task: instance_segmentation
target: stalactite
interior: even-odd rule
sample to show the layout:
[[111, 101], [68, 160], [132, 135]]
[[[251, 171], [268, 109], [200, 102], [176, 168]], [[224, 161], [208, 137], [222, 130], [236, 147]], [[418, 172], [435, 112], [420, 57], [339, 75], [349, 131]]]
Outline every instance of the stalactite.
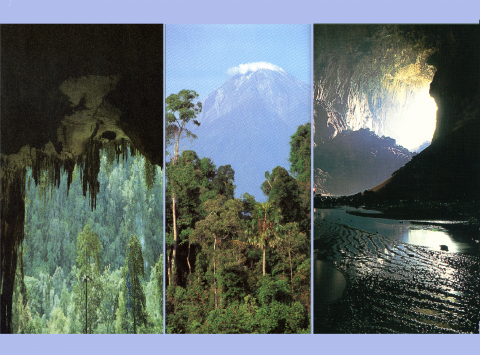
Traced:
[[92, 139], [91, 139], [85, 148], [85, 151], [83, 155], [82, 174], [83, 190], [83, 194], [86, 198], [87, 191], [88, 189], [90, 196], [91, 201], [91, 205], [92, 211], [96, 206], [96, 196], [99, 191], [99, 183], [97, 179], [100, 169], [100, 153], [101, 143]]
[[145, 173], [145, 181], [148, 191], [151, 191], [155, 182], [156, 170], [155, 165], [150, 162], [146, 157], [145, 159], [145, 167], [144, 165]]
[[122, 138], [121, 141], [121, 146], [122, 156], [125, 162], [128, 158], [127, 149], [127, 144], [126, 140]]
[[132, 157], [136, 156], [137, 151], [135, 147], [131, 144], [129, 144], [130, 152]]
[[[2, 156], [1, 203], [1, 289], [1, 333], [12, 333], [12, 301], [15, 279], [17, 260], [22, 254], [21, 248], [24, 238], [25, 208], [25, 192], [26, 186], [30, 187], [30, 182], [33, 177], [36, 187], [40, 185], [41, 196], [46, 198], [47, 188], [51, 193], [60, 186], [62, 169], [67, 172], [67, 195], [73, 179], [74, 170], [78, 167], [82, 184], [84, 197], [89, 190], [92, 211], [96, 206], [96, 197], [99, 191], [98, 176], [101, 162], [100, 149], [105, 149], [107, 157], [107, 162], [113, 163], [116, 155], [117, 163], [121, 154], [124, 162], [128, 160], [129, 150], [131, 156], [137, 155], [137, 150], [130, 142], [123, 138], [119, 142], [111, 141], [103, 146], [101, 141], [95, 139], [99, 126], [97, 125], [85, 146], [83, 154], [79, 155], [76, 159], [70, 156], [59, 157], [50, 144], [43, 149], [28, 149], [22, 153], [24, 160], [9, 160], [9, 157]], [[146, 174], [147, 184], [153, 185], [155, 178], [155, 166], [147, 161], [146, 169], [150, 173]], [[26, 166], [31, 166], [32, 172], [26, 185]]]
[[1, 234], [2, 238], [1, 279], [1, 283], [0, 287], [1, 291], [1, 307], [0, 311], [1, 317], [1, 333], [12, 333], [12, 301], [18, 254], [24, 238], [25, 206], [25, 181], [26, 173], [25, 166], [21, 167], [3, 166], [1, 189]]
[[[122, 157], [123, 161], [127, 162], [128, 158], [128, 153], [127, 149], [130, 145], [130, 149], [132, 149], [133, 145], [129, 144], [127, 140], [121, 137], [120, 142], [115, 142], [115, 152], [117, 159], [117, 163], [119, 163], [120, 154]], [[134, 157], [135, 153], [131, 151], [131, 155]]]
[[104, 144], [104, 149], [106, 157], [107, 165], [107, 170], [110, 170], [111, 166], [112, 167], [116, 157], [116, 147], [115, 143], [109, 143], [105, 145]]
[[68, 195], [70, 186], [72, 182], [73, 178], [73, 172], [75, 168], [76, 163], [74, 159], [72, 158], [68, 158], [64, 160], [63, 165], [64, 170], [67, 172], [67, 197]]

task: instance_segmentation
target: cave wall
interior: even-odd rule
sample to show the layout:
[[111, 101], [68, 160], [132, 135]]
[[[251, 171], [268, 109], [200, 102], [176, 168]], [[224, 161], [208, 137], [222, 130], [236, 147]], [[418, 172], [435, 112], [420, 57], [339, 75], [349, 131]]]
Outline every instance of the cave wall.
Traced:
[[[403, 168], [394, 173], [396, 177], [389, 182], [381, 194], [399, 199], [417, 197], [421, 199], [437, 200], [448, 199], [480, 200], [479, 192], [480, 178], [478, 165], [480, 146], [477, 142], [480, 106], [479, 93], [480, 79], [479, 72], [480, 60], [479, 25], [316, 25], [314, 29], [314, 77], [315, 157], [333, 139], [344, 130], [366, 127], [381, 132], [385, 124], [377, 120], [382, 114], [382, 105], [389, 103], [392, 88], [394, 93], [408, 93], [394, 80], [395, 74], [403, 74], [413, 68], [419, 76], [418, 80], [414, 77], [406, 77], [406, 83], [415, 86], [431, 80], [430, 93], [438, 106], [436, 126], [431, 146], [419, 154]], [[371, 58], [372, 66], [362, 64], [362, 57]], [[323, 176], [318, 176], [318, 181], [324, 181], [328, 171], [322, 171]], [[388, 36], [401, 38], [397, 46]], [[407, 58], [413, 55], [417, 57], [413, 62]]]
[[480, 221], [480, 144], [478, 138], [480, 134], [480, 25], [453, 25], [441, 27], [441, 37], [439, 51], [428, 60], [438, 68], [430, 87], [430, 93], [438, 105], [436, 130], [431, 145], [419, 154], [394, 175], [389, 183], [377, 192], [378, 201], [386, 200], [437, 201], [452, 203], [465, 203], [478, 211], [478, 217]]
[[[317, 132], [318, 137], [323, 139], [334, 136], [345, 129], [369, 128], [375, 130], [383, 125], [378, 116], [382, 105], [388, 102], [387, 91], [382, 92], [382, 86], [395, 85], [392, 76], [412, 67], [407, 58], [412, 57], [414, 63], [421, 64], [423, 69], [418, 70], [419, 79], [404, 77], [407, 81], [406, 85], [420, 84], [431, 79], [430, 94], [435, 100], [438, 107], [434, 140], [445, 136], [476, 116], [478, 107], [479, 75], [479, 30], [477, 25], [316, 25], [314, 29], [315, 36], [314, 61], [314, 97]], [[363, 65], [362, 58], [370, 59], [371, 65]], [[392, 78], [392, 83], [385, 82], [385, 78]], [[397, 44], [393, 41], [396, 38], [401, 41]], [[391, 41], [381, 37], [392, 37]], [[379, 97], [373, 97], [378, 93]]]
[[118, 155], [125, 150], [127, 140], [152, 163], [163, 168], [163, 25], [0, 25], [1, 71], [1, 214], [1, 301], [0, 316], [2, 333], [10, 333], [13, 288], [18, 251], [24, 237], [25, 189], [25, 173], [27, 165], [32, 167], [33, 177], [37, 183], [40, 172], [46, 169], [52, 172], [51, 184], [58, 186], [61, 168], [67, 170], [69, 182], [75, 165], [80, 166], [84, 181], [84, 196], [89, 189], [93, 209], [98, 188], [99, 149], [107, 144], [113, 144]]
[[351, 81], [357, 56], [361, 49], [368, 50], [364, 45], [366, 37], [371, 35], [371, 27], [360, 25], [315, 25], [314, 30], [314, 91], [315, 141], [318, 145], [348, 128], [346, 117], [348, 109], [348, 99], [351, 88]]
[[24, 168], [18, 168], [18, 170], [6, 177], [2, 175], [1, 188], [1, 246], [2, 250], [1, 259], [1, 290], [0, 311], [1, 333], [11, 333], [11, 324], [12, 302], [17, 261], [21, 243], [24, 237], [25, 209], [25, 172]]
[[478, 25], [454, 25], [443, 28], [444, 34], [440, 43], [440, 50], [428, 60], [438, 69], [430, 86], [430, 94], [435, 100], [438, 108], [436, 129], [433, 140], [437, 141], [446, 137], [455, 130], [465, 125], [472, 124], [473, 120], [479, 120], [480, 100], [480, 30]]
[[7, 155], [18, 152], [21, 147], [28, 145], [37, 149], [52, 141], [58, 153], [62, 149], [57, 139], [57, 129], [64, 116], [72, 113], [73, 108], [69, 99], [60, 89], [60, 85], [67, 80], [90, 76], [118, 76], [119, 80], [115, 89], [108, 94], [107, 101], [121, 112], [119, 126], [136, 144], [138, 149], [154, 164], [163, 167], [163, 25], [75, 25], [2, 25], [0, 29], [1, 61], [1, 100], [2, 104], [1, 123], [1, 153]]
[[395, 138], [398, 125], [398, 113], [402, 111], [405, 102], [413, 99], [418, 91], [428, 86], [436, 69], [426, 59], [438, 48], [437, 42], [426, 38], [421, 26], [399, 25], [314, 25], [314, 98], [316, 121], [323, 139], [333, 138], [339, 133], [347, 129], [354, 130], [368, 128], [380, 136], [389, 136]]

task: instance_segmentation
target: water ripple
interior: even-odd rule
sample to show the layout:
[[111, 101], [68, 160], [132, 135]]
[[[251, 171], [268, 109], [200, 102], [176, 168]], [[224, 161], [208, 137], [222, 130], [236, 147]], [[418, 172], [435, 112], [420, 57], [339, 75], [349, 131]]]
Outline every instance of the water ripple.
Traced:
[[351, 228], [343, 225], [318, 219], [315, 223], [315, 259], [321, 260], [334, 266], [341, 271], [347, 281], [347, 285], [341, 299], [327, 307], [314, 303], [315, 316], [314, 325], [315, 333], [479, 333], [480, 307], [479, 287], [480, 273], [480, 260], [478, 256], [437, 251]]

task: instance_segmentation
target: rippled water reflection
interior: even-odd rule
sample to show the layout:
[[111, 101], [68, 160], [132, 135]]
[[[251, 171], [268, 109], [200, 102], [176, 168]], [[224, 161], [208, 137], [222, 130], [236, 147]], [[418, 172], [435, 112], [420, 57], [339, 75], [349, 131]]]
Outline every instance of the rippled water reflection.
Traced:
[[480, 243], [476, 242], [478, 235], [470, 235], [462, 229], [454, 228], [456, 224], [462, 221], [408, 221], [366, 217], [350, 214], [349, 211], [357, 211], [369, 213], [380, 213], [376, 211], [357, 209], [349, 207], [343, 207], [336, 209], [316, 209], [315, 217], [324, 220], [345, 225], [349, 227], [380, 235], [407, 243], [426, 247], [433, 250], [480, 255]]
[[[317, 210], [315, 214], [314, 239], [315, 262], [314, 273], [314, 333], [478, 333], [480, 312], [480, 257], [478, 252], [477, 235], [471, 236], [460, 228], [448, 228], [436, 225], [431, 222], [413, 223], [406, 221], [379, 219], [357, 216], [346, 213], [346, 209]], [[448, 252], [440, 250], [440, 245], [448, 245]]]

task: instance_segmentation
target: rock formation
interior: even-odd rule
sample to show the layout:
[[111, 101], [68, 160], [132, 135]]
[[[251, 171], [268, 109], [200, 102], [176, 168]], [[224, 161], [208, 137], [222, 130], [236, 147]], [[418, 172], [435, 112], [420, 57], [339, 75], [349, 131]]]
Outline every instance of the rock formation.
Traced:
[[392, 177], [388, 184], [376, 190], [377, 199], [399, 199], [427, 201], [458, 202], [470, 204], [480, 211], [480, 144], [478, 140], [480, 129], [480, 26], [457, 25], [455, 26], [443, 26], [436, 30], [441, 38], [438, 52], [429, 59], [437, 69], [430, 87], [430, 94], [435, 100], [438, 108], [436, 129], [431, 145], [420, 153]]
[[[429, 83], [430, 94], [438, 106], [436, 128], [431, 145], [416, 156], [402, 168], [392, 171], [393, 177], [373, 189], [378, 199], [387, 199], [391, 202], [402, 199], [415, 200], [446, 201], [463, 200], [469, 203], [480, 200], [480, 180], [479, 169], [480, 145], [478, 141], [480, 114], [479, 90], [480, 86], [479, 27], [471, 25], [407, 25], [377, 26], [367, 25], [315, 26], [314, 77], [315, 152], [316, 156], [342, 132], [362, 128], [369, 128], [379, 135], [392, 136], [389, 132], [395, 132], [395, 123], [391, 117], [392, 103], [402, 98], [407, 102], [412, 94]], [[323, 182], [327, 173], [334, 180], [332, 173], [321, 166], [314, 166], [323, 170], [317, 179]], [[421, 128], [414, 125], [409, 128], [412, 133]]]

